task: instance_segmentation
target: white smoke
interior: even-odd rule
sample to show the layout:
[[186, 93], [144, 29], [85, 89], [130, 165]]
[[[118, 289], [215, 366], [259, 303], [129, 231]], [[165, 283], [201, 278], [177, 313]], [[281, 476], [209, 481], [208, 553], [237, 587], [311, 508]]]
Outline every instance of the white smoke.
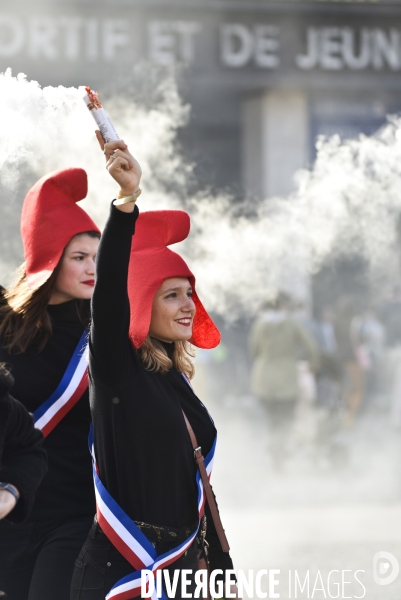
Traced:
[[[160, 84], [160, 101], [151, 106], [116, 96], [105, 103], [116, 129], [142, 165], [144, 193], [140, 201], [141, 210], [186, 207], [193, 215], [193, 232], [182, 248], [197, 276], [200, 291], [206, 305], [226, 317], [252, 314], [262, 300], [283, 288], [301, 298], [307, 295], [309, 275], [317, 271], [327, 258], [358, 253], [365, 258], [373, 278], [384, 282], [398, 276], [396, 223], [401, 210], [401, 121], [395, 117], [375, 136], [343, 141], [336, 137], [318, 142], [317, 160], [312, 170], [298, 173], [298, 191], [289, 198], [268, 199], [258, 205], [251, 216], [240, 213], [241, 207], [228, 196], [213, 197], [202, 191], [192, 198], [187, 197], [187, 182], [192, 170], [177, 150], [177, 129], [187, 122], [189, 110], [181, 101], [173, 80], [169, 79]], [[84, 167], [89, 177], [89, 194], [83, 205], [101, 227], [104, 223], [117, 187], [104, 168], [104, 160], [94, 135], [95, 125], [83, 102], [84, 88], [44, 87], [20, 74], [15, 77], [8, 71], [0, 76], [0, 113], [2, 117], [2, 133], [0, 145], [1, 186], [3, 195], [1, 229], [2, 238], [13, 248], [12, 257], [3, 252], [9, 268], [21, 261], [20, 246], [15, 245], [21, 203], [28, 186], [21, 188], [21, 175], [31, 185], [35, 179], [52, 170], [74, 166]]]
[[[94, 135], [96, 125], [83, 102], [84, 88], [46, 87], [42, 89], [37, 82], [28, 80], [23, 73], [14, 78], [8, 69], [5, 74], [0, 74], [0, 111], [2, 123], [2, 132], [0, 146], [0, 181], [2, 200], [0, 211], [1, 281], [8, 280], [10, 273], [22, 259], [22, 250], [19, 232], [19, 220], [22, 202], [27, 190], [38, 178], [51, 171], [68, 167], [82, 167], [88, 172], [89, 194], [83, 205], [101, 228], [106, 220], [111, 199], [115, 197], [117, 186], [104, 169], [104, 159]], [[176, 129], [187, 121], [188, 107], [182, 104], [173, 81], [166, 79], [159, 84], [158, 95], [160, 99], [149, 108], [137, 103], [116, 97], [109, 102], [107, 107], [121, 136], [130, 144], [130, 149], [139, 159], [144, 172], [143, 183], [144, 192], [142, 208], [158, 208], [165, 201], [164, 205], [176, 204], [172, 193], [167, 197], [165, 190], [168, 182], [174, 182], [176, 189], [183, 189], [190, 170], [175, 151]]]
[[234, 218], [235, 207], [229, 205], [229, 199], [212, 200], [200, 204], [197, 216], [203, 233], [196, 238], [196, 251], [201, 257], [197, 262], [197, 269], [214, 309], [219, 310], [222, 295], [225, 299], [223, 306], [235, 314], [240, 306], [242, 313], [250, 315], [263, 299], [283, 288], [302, 300], [307, 296], [308, 274], [316, 273], [326, 260], [357, 255], [365, 260], [372, 283], [382, 287], [389, 286], [399, 278], [399, 254], [397, 228], [401, 211], [401, 119], [392, 116], [380, 132], [371, 137], [361, 136], [356, 140], [341, 141], [339, 136], [318, 140], [316, 161], [312, 170], [297, 172], [298, 191], [288, 198], [267, 199], [259, 205], [253, 217]]
[[[94, 135], [96, 125], [86, 109], [83, 99], [85, 93], [84, 88], [46, 87], [42, 89], [36, 81], [29, 81], [21, 74], [14, 78], [9, 70], [0, 76], [0, 109], [2, 117], [2, 135], [0, 149], [1, 182], [12, 194], [15, 190], [20, 168], [24, 166], [39, 176], [56, 169], [74, 166], [80, 166], [88, 172], [90, 189], [86, 208], [102, 223], [107, 215], [109, 200], [113, 198], [117, 186], [111, 179], [104, 168], [104, 160]], [[130, 145], [130, 149], [140, 159], [144, 174], [144, 185], [153, 190], [155, 186], [152, 178], [160, 169], [166, 179], [175, 177], [184, 170], [180, 166], [181, 160], [174, 152], [174, 141], [177, 127], [185, 122], [189, 109], [183, 106], [174, 88], [170, 85], [165, 88], [163, 110], [156, 108], [148, 109], [117, 98], [108, 103], [117, 129]]]

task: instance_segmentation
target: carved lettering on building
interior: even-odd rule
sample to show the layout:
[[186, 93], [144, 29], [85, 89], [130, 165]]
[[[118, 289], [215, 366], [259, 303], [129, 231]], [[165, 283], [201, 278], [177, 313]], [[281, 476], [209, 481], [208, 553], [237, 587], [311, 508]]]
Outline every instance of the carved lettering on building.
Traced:
[[241, 24], [235, 23], [222, 25], [220, 32], [221, 61], [224, 66], [235, 68], [240, 68], [252, 64], [262, 68], [274, 69], [278, 67], [280, 63], [280, 59], [278, 55], [279, 47], [279, 28], [273, 25], [255, 25], [251, 28]]
[[93, 61], [100, 59], [111, 61], [119, 57], [126, 51], [130, 44], [130, 27], [128, 21], [121, 19], [105, 19], [101, 21], [94, 19], [86, 19], [75, 17], [34, 17], [25, 21], [17, 17], [5, 15], [0, 15], [0, 57], [10, 58], [23, 53], [31, 59], [53, 61], [61, 60], [76, 61]]
[[140, 25], [126, 19], [110, 18], [99, 19], [70, 16], [60, 17], [48, 16], [24, 17], [0, 13], [0, 58], [5, 59], [22, 56], [34, 61], [46, 61], [54, 63], [61, 61], [88, 63], [99, 61], [111, 62], [118, 60], [129, 62], [144, 57], [157, 64], [168, 65], [180, 63], [196, 66], [207, 60], [226, 69], [290, 70], [295, 67], [303, 71], [322, 70], [335, 72], [342, 71], [384, 70], [396, 72], [401, 70], [401, 32], [394, 28], [365, 27], [353, 28], [349, 26], [307, 27], [302, 35], [303, 47], [293, 49], [292, 54], [282, 46], [285, 32], [276, 23], [260, 22], [252, 25], [235, 22], [222, 24], [211, 32], [200, 21], [168, 20], [149, 20], [145, 28], [140, 29]]
[[298, 54], [295, 60], [298, 67], [304, 70], [311, 70], [319, 67], [324, 70], [339, 71], [346, 69], [354, 70], [361, 70], [369, 68], [380, 70], [387, 68], [394, 71], [401, 70], [401, 39], [399, 31], [392, 28], [387, 31], [377, 28], [363, 28], [357, 31], [347, 27], [324, 27], [320, 28], [308, 27], [306, 35], [306, 50], [304, 54]]
[[175, 21], [151, 21], [148, 26], [149, 38], [149, 57], [153, 62], [166, 65], [181, 62], [189, 64], [193, 62], [195, 53], [194, 40], [195, 35], [202, 31], [202, 25], [197, 22]]

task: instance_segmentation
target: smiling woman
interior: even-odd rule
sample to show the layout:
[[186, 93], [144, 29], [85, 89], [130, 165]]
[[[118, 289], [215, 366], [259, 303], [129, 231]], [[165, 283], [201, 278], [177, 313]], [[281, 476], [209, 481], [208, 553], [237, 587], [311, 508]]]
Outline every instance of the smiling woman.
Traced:
[[[87, 195], [87, 175], [82, 169], [68, 169], [45, 176], [28, 192], [23, 205], [21, 228], [26, 262], [19, 268], [17, 280], [4, 294], [5, 301], [0, 308], [0, 362], [6, 363], [15, 380], [12, 393], [34, 416], [35, 424], [45, 437], [44, 445], [49, 459], [49, 470], [38, 490], [32, 512], [27, 522], [19, 524], [2, 521], [0, 525], [0, 590], [5, 592], [8, 600], [40, 600], [53, 597], [56, 588], [58, 600], [69, 600], [70, 582], [75, 560], [95, 511], [95, 506], [90, 461], [87, 449], [87, 437], [90, 424], [86, 366], [82, 351], [86, 343], [90, 312], [89, 302], [94, 289], [95, 259], [100, 233], [94, 222], [76, 203]], [[13, 522], [14, 510], [8, 517]]]
[[[182, 211], [152, 211], [140, 213], [134, 203], [139, 195], [140, 168], [123, 141], [104, 144], [108, 170], [120, 185], [118, 201], [113, 202], [100, 246], [96, 267], [96, 282], [92, 304], [92, 320], [89, 345], [90, 399], [93, 418], [93, 459], [98, 502], [97, 518], [76, 562], [71, 589], [71, 600], [97, 600], [139, 597], [142, 570], [186, 571], [171, 598], [193, 597], [199, 554], [204, 557], [209, 546], [210, 569], [220, 569], [217, 579], [222, 579], [233, 567], [226, 538], [217, 514], [212, 491], [205, 506], [205, 489], [199, 477], [200, 463], [205, 464], [208, 470], [204, 477], [210, 476], [216, 441], [216, 428], [206, 408], [193, 391], [189, 381], [194, 375], [192, 346], [208, 349], [218, 345], [221, 335], [197, 295], [194, 276], [185, 261], [168, 247], [187, 238], [190, 227], [189, 215]], [[190, 589], [187, 597], [180, 587], [185, 579]], [[196, 435], [195, 446], [186, 422]], [[204, 458], [199, 456], [201, 446]]]
[[160, 288], [156, 293], [153, 301], [150, 327], [149, 332], [150, 336], [165, 342], [170, 343], [178, 341], [187, 341], [192, 337], [193, 321], [196, 310], [196, 306], [192, 298], [193, 290], [187, 278], [167, 278], [163, 283]]
[[[193, 292], [188, 279], [184, 278], [169, 278], [164, 281], [160, 289], [156, 292], [153, 302], [149, 332], [138, 352], [146, 369], [166, 373], [173, 367], [179, 372], [183, 373], [191, 380], [194, 375], [194, 368], [191, 358], [195, 357], [189, 341], [192, 336], [194, 318], [196, 311], [196, 306], [192, 299]], [[161, 342], [164, 342], [173, 346], [173, 351], [170, 359]]]

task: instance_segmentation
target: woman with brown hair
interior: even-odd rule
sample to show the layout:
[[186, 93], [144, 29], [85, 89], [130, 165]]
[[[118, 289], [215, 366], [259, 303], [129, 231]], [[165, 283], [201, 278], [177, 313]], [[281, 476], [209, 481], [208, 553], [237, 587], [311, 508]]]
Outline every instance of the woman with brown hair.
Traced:
[[[204, 496], [194, 452], [198, 462], [204, 464], [209, 476], [215, 447], [216, 428], [209, 414], [188, 383], [194, 374], [191, 345], [211, 349], [220, 342], [220, 334], [200, 301], [195, 289], [195, 278], [182, 258], [167, 247], [186, 238], [189, 232], [189, 217], [184, 211], [156, 211], [139, 214], [135, 202], [140, 193], [141, 169], [123, 141], [105, 143], [104, 148], [108, 170], [120, 186], [118, 197], [113, 203], [99, 249], [96, 284], [92, 304], [92, 320], [89, 346], [90, 398], [93, 421], [93, 452], [97, 507], [97, 519], [77, 560], [72, 583], [71, 600], [127, 599], [139, 596], [143, 569], [168, 571], [172, 583], [173, 571], [187, 569], [192, 572], [187, 589], [193, 595], [198, 557], [199, 524], [203, 523]], [[233, 567], [224, 533], [212, 516], [214, 510], [208, 499], [205, 509], [210, 566], [220, 580]], [[181, 598], [180, 578], [169, 597]], [[188, 422], [197, 438], [191, 441]]]
[[6, 363], [15, 381], [11, 392], [34, 416], [36, 427], [41, 430], [45, 438], [44, 446], [48, 454], [49, 470], [37, 492], [29, 520], [20, 524], [0, 523], [0, 589], [6, 593], [7, 600], [67, 600], [75, 560], [93, 518], [95, 507], [90, 461], [87, 450], [87, 438], [90, 422], [85, 349], [90, 311], [89, 303], [93, 292], [95, 275], [95, 259], [100, 233], [94, 222], [76, 203], [87, 194], [87, 175], [82, 169], [66, 169], [46, 176], [36, 183], [26, 196], [22, 210], [21, 229], [26, 262], [20, 267], [16, 282], [3, 294], [4, 300], [0, 307], [0, 362]]

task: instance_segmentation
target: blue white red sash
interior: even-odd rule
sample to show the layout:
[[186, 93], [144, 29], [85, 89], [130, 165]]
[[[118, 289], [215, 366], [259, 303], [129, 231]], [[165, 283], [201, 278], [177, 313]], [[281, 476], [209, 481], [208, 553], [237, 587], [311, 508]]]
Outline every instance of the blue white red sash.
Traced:
[[[117, 582], [106, 596], [106, 600], [128, 600], [141, 595], [141, 569], [146, 569], [155, 575], [158, 570], [167, 567], [181, 557], [191, 545], [195, 539], [203, 512], [206, 498], [199, 470], [196, 475], [196, 480], [198, 492], [198, 525], [185, 541], [168, 552], [158, 556], [156, 550], [132, 519], [128, 516], [108, 492], [100, 480], [96, 460], [93, 441], [93, 425], [88, 439], [93, 461], [93, 471], [97, 509], [97, 517], [99, 525], [110, 541], [115, 547], [137, 571], [123, 578]], [[212, 471], [217, 437], [216, 435], [212, 448], [206, 457], [204, 462], [209, 479]], [[165, 593], [162, 590], [162, 599], [167, 600]], [[151, 599], [156, 600], [156, 590]]]
[[88, 363], [86, 353], [87, 341], [89, 330], [85, 329], [74, 352], [60, 383], [57, 388], [49, 398], [39, 406], [39, 407], [33, 414], [34, 422], [36, 428], [41, 430], [45, 438], [49, 434], [79, 400], [88, 387], [88, 380], [87, 371]]

